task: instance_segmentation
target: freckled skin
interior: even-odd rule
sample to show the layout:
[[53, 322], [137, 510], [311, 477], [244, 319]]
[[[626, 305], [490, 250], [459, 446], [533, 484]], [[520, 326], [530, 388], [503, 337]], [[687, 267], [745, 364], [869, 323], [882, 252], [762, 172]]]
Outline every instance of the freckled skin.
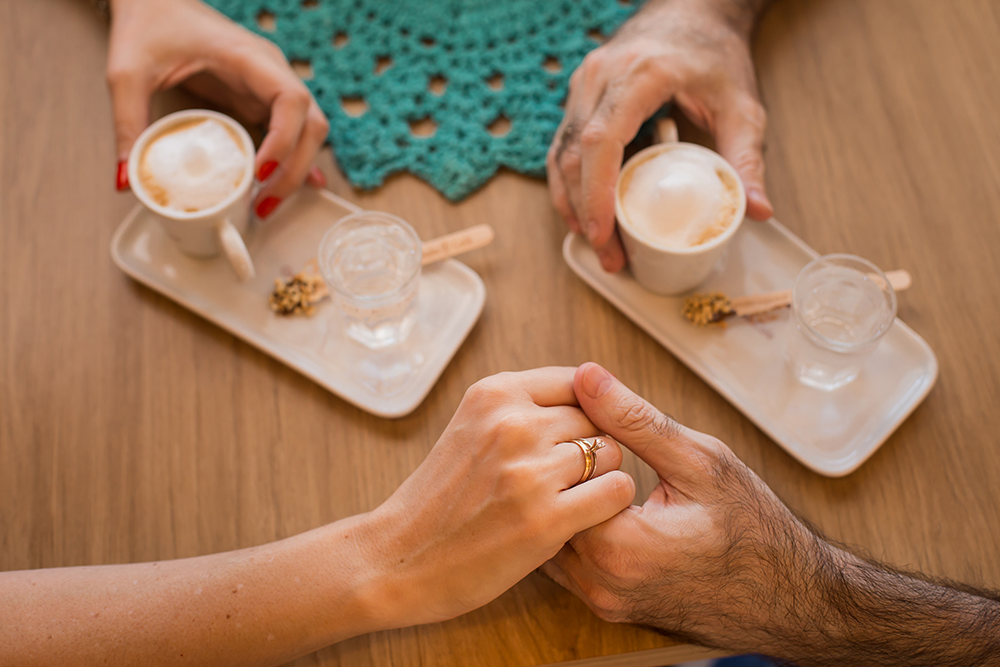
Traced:
[[618, 470], [622, 452], [613, 441], [598, 452], [594, 479], [578, 485], [583, 464], [579, 446], [565, 441], [599, 434], [575, 403], [572, 368], [548, 368], [486, 378], [469, 389], [453, 420], [423, 463], [384, 504], [369, 513], [351, 517], [278, 542], [233, 552], [165, 562], [0, 573], [0, 661], [21, 666], [135, 664], [154, 667], [178, 662], [215, 667], [282, 664], [347, 637], [455, 617], [491, 601], [551, 557], [577, 531], [607, 520], [628, 505], [635, 493], [631, 478]]

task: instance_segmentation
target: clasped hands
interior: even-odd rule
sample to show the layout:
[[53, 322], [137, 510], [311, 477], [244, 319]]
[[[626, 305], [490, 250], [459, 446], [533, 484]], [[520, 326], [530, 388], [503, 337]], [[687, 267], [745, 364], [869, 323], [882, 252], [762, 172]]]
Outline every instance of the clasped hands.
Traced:
[[[385, 627], [444, 620], [488, 603], [537, 567], [582, 599], [604, 620], [646, 624], [708, 644], [761, 646], [747, 637], [752, 628], [775, 627], [788, 593], [776, 571], [797, 558], [814, 539], [762, 482], [719, 440], [681, 426], [633, 393], [600, 366], [589, 363], [577, 368], [549, 368], [492, 376], [471, 387], [453, 419], [425, 461], [388, 501], [372, 512], [367, 521], [380, 576], [389, 586], [379, 594], [399, 617], [382, 619]], [[632, 505], [636, 487], [630, 476], [619, 470], [623, 452], [611, 438], [599, 453], [595, 478], [578, 484], [584, 464], [580, 449], [565, 440], [607, 433], [656, 470], [660, 482], [642, 505]], [[798, 562], [796, 571], [809, 572], [810, 563]]]

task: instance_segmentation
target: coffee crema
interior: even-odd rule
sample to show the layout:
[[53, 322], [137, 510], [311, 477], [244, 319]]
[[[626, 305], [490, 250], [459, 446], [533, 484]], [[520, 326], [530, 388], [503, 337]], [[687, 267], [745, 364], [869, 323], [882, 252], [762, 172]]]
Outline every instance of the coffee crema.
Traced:
[[170, 127], [149, 141], [140, 157], [138, 171], [141, 187], [159, 205], [172, 210], [191, 213], [211, 208], [223, 201], [238, 189], [246, 175], [248, 158], [241, 140], [233, 129], [213, 118], [195, 119]]
[[739, 186], [721, 158], [693, 147], [675, 146], [631, 166], [622, 177], [619, 187], [621, 206], [629, 229], [650, 244], [671, 249], [689, 249], [708, 243], [722, 234], [732, 225], [739, 206]]

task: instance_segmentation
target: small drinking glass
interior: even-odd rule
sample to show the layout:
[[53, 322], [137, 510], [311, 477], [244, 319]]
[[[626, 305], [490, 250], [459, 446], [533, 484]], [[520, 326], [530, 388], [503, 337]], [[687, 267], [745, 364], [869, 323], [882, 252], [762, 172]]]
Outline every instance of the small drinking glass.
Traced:
[[391, 214], [373, 211], [363, 211], [344, 217], [326, 232], [319, 245], [318, 265], [349, 336], [372, 350], [403, 343], [413, 328], [416, 317], [416, 299], [420, 279], [422, 252], [421, 241], [413, 228], [403, 220]]
[[858, 377], [864, 360], [876, 347], [881, 338], [890, 328], [895, 319], [897, 307], [896, 295], [882, 271], [865, 259], [853, 255], [835, 254], [817, 258], [804, 267], [795, 280], [792, 297], [792, 319], [796, 328], [789, 331], [786, 357], [797, 379], [804, 384], [827, 391], [843, 387]]

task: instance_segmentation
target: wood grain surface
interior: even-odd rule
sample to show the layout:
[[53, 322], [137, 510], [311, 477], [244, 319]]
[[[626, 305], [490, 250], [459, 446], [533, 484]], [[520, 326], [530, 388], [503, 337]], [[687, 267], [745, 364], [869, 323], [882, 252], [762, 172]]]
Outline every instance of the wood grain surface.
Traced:
[[[780, 0], [766, 16], [754, 52], [768, 116], [768, 183], [779, 219], [820, 252], [856, 252], [885, 267], [907, 267], [916, 282], [900, 300], [899, 315], [930, 343], [940, 359], [940, 380], [927, 399], [861, 470], [841, 480], [826, 479], [804, 469], [678, 361], [577, 279], [560, 259], [564, 226], [552, 209], [544, 182], [504, 172], [462, 204], [450, 204], [415, 177], [397, 177], [375, 192], [355, 192], [339, 175], [328, 150], [320, 161], [334, 190], [363, 206], [401, 214], [426, 238], [487, 221], [498, 231], [494, 244], [465, 258], [487, 284], [488, 300], [482, 318], [424, 403], [411, 416], [391, 422], [367, 415], [268, 357], [122, 275], [109, 258], [110, 235], [134, 204], [133, 195], [115, 193], [113, 131], [103, 72], [108, 28], [81, 0], [0, 0], [0, 570], [170, 559], [239, 548], [281, 538], [377, 506], [414, 469], [434, 444], [470, 383], [499, 371], [597, 360], [676, 419], [724, 439], [791, 507], [833, 537], [894, 563], [980, 585], [1000, 586], [1000, 409], [1000, 317], [995, 294], [1000, 275], [1000, 9], [994, 0]], [[638, 628], [604, 623], [552, 582], [535, 573], [491, 605], [451, 622], [358, 637], [299, 660], [295, 665], [537, 665], [550, 663], [655, 665], [709, 654]], [[198, 102], [171, 94], [157, 101], [157, 113]], [[654, 479], [631, 458], [624, 465], [647, 491]], [[700, 136], [682, 123], [681, 137]]]

